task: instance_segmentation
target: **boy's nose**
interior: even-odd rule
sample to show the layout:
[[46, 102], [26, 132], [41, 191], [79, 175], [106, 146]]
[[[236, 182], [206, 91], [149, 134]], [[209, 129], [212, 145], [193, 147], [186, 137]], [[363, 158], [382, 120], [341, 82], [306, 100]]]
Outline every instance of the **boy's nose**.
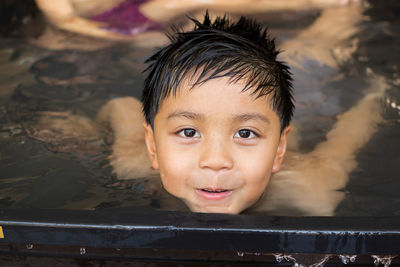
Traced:
[[225, 144], [217, 140], [209, 141], [203, 143], [202, 149], [199, 162], [199, 167], [203, 169], [210, 169], [215, 171], [226, 170], [232, 169], [234, 163], [228, 144]]

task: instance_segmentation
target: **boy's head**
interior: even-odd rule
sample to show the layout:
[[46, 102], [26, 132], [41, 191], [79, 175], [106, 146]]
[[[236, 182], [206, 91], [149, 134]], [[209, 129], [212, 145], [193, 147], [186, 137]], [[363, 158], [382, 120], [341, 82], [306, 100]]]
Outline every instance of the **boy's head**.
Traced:
[[146, 142], [153, 167], [160, 170], [161, 179], [166, 191], [184, 200], [193, 211], [204, 212], [239, 213], [256, 202], [261, 196], [269, 181], [271, 174], [279, 170], [286, 147], [286, 137], [290, 129], [289, 124], [294, 110], [290, 73], [287, 66], [277, 60], [278, 52], [275, 48], [274, 40], [255, 22], [242, 17], [234, 24], [224, 17], [211, 22], [207, 13], [203, 23], [192, 19], [197, 26], [190, 32], [178, 32], [170, 36], [171, 43], [158, 51], [147, 60], [150, 64], [142, 98], [145, 123]]

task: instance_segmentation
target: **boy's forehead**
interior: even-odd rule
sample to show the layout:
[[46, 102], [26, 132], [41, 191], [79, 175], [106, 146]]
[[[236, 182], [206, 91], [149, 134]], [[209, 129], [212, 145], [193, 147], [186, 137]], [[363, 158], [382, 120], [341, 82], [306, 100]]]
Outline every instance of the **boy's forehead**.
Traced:
[[247, 78], [235, 79], [229, 76], [219, 77], [213, 77], [209, 79], [206, 77], [199, 81], [198, 78], [198, 74], [194, 75], [189, 75], [188, 78], [184, 78], [176, 89], [171, 91], [174, 95], [179, 94], [186, 94], [190, 95], [190, 93], [196, 90], [201, 90], [205, 87], [213, 87], [217, 93], [219, 89], [219, 91], [228, 92], [224, 90], [231, 90], [235, 92], [243, 94], [254, 100], [261, 98], [264, 100], [269, 102], [271, 99], [269, 95], [260, 96], [255, 87], [248, 86], [249, 82]]
[[[246, 85], [245, 81], [234, 82], [229, 80], [229, 77], [222, 77], [209, 80], [203, 83], [195, 84], [191, 81], [186, 81], [177, 88], [176, 93], [172, 93], [165, 98], [161, 103], [159, 108], [159, 112], [167, 111], [169, 113], [162, 116], [168, 118], [174, 117], [179, 114], [189, 118], [199, 118], [203, 111], [207, 112], [207, 106], [209, 115], [215, 112], [225, 112], [232, 116], [244, 120], [251, 118], [256, 118], [268, 123], [271, 120], [266, 117], [278, 117], [271, 107], [271, 98], [269, 95], [258, 97], [253, 88], [244, 89]], [[264, 113], [270, 116], [258, 116], [260, 110], [265, 111]], [[226, 110], [222, 108], [223, 106]]]

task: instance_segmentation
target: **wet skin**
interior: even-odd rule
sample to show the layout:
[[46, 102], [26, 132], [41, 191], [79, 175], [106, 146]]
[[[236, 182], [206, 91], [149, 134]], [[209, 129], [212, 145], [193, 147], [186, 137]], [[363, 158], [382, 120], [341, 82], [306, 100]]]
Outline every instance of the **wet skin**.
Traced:
[[290, 128], [285, 129], [281, 135], [278, 115], [271, 109], [268, 96], [257, 98], [251, 94], [251, 90], [241, 92], [244, 87], [244, 83], [229, 83], [227, 78], [212, 79], [201, 86], [196, 86], [192, 89], [186, 85], [179, 89], [176, 96], [170, 95], [161, 104], [154, 120], [154, 131], [148, 124], [144, 123], [146, 142], [153, 168], [159, 169], [163, 185], [168, 192], [184, 200], [191, 210], [196, 212], [239, 213], [256, 202], [263, 193], [268, 184], [271, 174], [279, 171], [286, 148], [286, 138]]

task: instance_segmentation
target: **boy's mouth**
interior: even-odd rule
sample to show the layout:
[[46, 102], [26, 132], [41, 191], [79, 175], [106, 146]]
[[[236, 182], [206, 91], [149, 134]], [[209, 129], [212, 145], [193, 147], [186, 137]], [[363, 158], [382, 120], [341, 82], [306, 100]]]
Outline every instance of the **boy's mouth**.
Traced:
[[204, 198], [208, 200], [218, 200], [223, 199], [227, 197], [233, 192], [232, 190], [224, 189], [216, 189], [206, 188], [202, 188], [200, 189], [196, 189], [197, 194]]
[[200, 189], [200, 190], [210, 193], [219, 193], [228, 191], [229, 190], [221, 189]]

